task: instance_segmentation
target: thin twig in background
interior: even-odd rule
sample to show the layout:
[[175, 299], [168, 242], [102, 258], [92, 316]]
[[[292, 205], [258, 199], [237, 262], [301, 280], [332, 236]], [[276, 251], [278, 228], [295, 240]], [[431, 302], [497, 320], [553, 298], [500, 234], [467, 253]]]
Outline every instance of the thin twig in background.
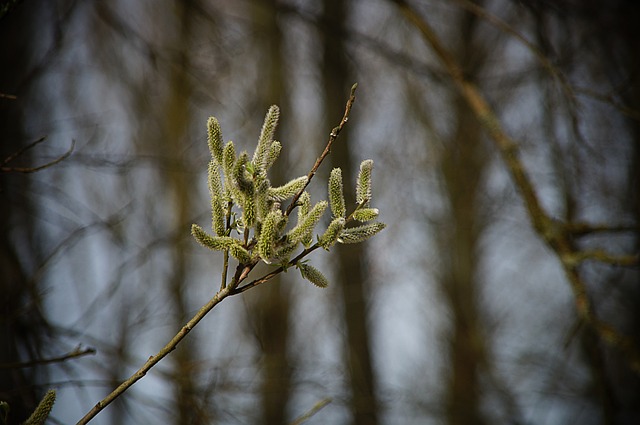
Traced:
[[301, 425], [323, 408], [332, 402], [332, 398], [326, 398], [319, 401], [308, 411], [294, 420], [290, 425]]
[[82, 349], [80, 345], [73, 350], [63, 355], [51, 358], [36, 359], [26, 362], [17, 362], [0, 364], [0, 369], [10, 369], [27, 368], [45, 364], [58, 363], [71, 359], [81, 357], [88, 355], [94, 355], [96, 352], [95, 348], [89, 347]]
[[[418, 12], [403, 0], [394, 0], [405, 17], [416, 27], [444, 65], [447, 72], [480, 123], [487, 131], [494, 142], [516, 186], [520, 191], [529, 217], [535, 230], [546, 243], [553, 249], [561, 263], [574, 295], [576, 308], [579, 316], [596, 331], [600, 338], [626, 355], [632, 369], [640, 373], [640, 353], [633, 340], [622, 334], [609, 324], [599, 319], [596, 314], [585, 285], [579, 273], [578, 267], [583, 260], [595, 258], [591, 256], [583, 256], [573, 248], [570, 235], [564, 224], [552, 219], [542, 208], [532, 183], [519, 157], [518, 144], [508, 136], [496, 115], [475, 85], [466, 79], [462, 69], [453, 56], [445, 47], [430, 25]], [[631, 258], [624, 258], [616, 264], [637, 265], [638, 256]]]
[[50, 167], [61, 162], [70, 156], [75, 147], [75, 140], [72, 140], [72, 143], [69, 149], [64, 154], [45, 164], [35, 167], [7, 167], [5, 165], [28, 150], [31, 149], [42, 142], [46, 140], [46, 135], [33, 142], [4, 159], [0, 168], [0, 171], [8, 173], [12, 172], [19, 173], [33, 173]]
[[355, 100], [355, 92], [357, 88], [357, 82], [351, 87], [350, 96], [346, 104], [344, 114], [338, 126], [334, 127], [331, 132], [328, 141], [322, 154], [317, 159], [311, 170], [308, 174], [307, 182], [305, 186], [294, 196], [285, 213], [286, 216], [290, 215], [300, 197], [316, 173], [324, 159], [330, 152], [331, 147], [341, 131], [348, 121], [351, 109]]

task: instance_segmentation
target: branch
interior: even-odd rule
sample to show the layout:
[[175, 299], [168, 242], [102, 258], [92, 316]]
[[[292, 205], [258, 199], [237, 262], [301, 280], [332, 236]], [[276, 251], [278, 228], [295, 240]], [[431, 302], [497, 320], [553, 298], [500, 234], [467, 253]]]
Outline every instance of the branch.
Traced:
[[576, 254], [571, 239], [543, 209], [535, 192], [534, 187], [520, 159], [518, 146], [503, 129], [499, 120], [476, 86], [465, 78], [462, 69], [453, 56], [444, 46], [429, 24], [409, 5], [403, 0], [394, 0], [406, 18], [417, 28], [443, 64], [452, 81], [478, 120], [493, 140], [516, 186], [521, 194], [530, 219], [535, 230], [555, 252], [561, 263], [574, 294], [577, 313], [585, 322], [594, 328], [599, 337], [625, 354], [629, 360], [632, 369], [640, 373], [640, 353], [631, 339], [621, 334], [615, 329], [597, 317], [585, 285], [578, 272], [579, 261], [575, 262]]
[[320, 157], [318, 157], [313, 167], [307, 176], [307, 182], [303, 188], [295, 195], [286, 210], [285, 215], [288, 217], [295, 207], [298, 200], [316, 173], [321, 164], [330, 151], [332, 145], [348, 121], [351, 109], [355, 100], [355, 92], [357, 88], [357, 82], [351, 88], [350, 96], [346, 104], [344, 114], [338, 126], [334, 127], [331, 132], [326, 146]]
[[47, 136], [44, 136], [35, 141], [4, 159], [0, 168], [0, 171], [5, 172], [33, 173], [52, 166], [62, 161], [71, 155], [75, 147], [75, 140], [73, 140], [71, 145], [67, 152], [54, 160], [45, 164], [35, 167], [6, 167], [5, 165], [28, 150], [34, 147], [45, 140]]
[[[247, 278], [249, 274], [258, 263], [259, 259], [252, 259], [249, 263], [239, 263], [230, 282], [226, 284], [226, 277], [228, 269], [228, 253], [225, 253], [221, 288], [178, 332], [156, 355], [149, 357], [145, 364], [102, 400], [97, 403], [76, 425], [82, 425], [87, 423], [123, 393], [141, 379], [157, 364], [174, 350], [178, 345], [201, 320], [216, 306], [230, 295], [237, 295], [268, 281], [286, 269], [282, 266], [242, 287], [238, 286]], [[325, 157], [329, 154], [331, 145], [337, 138], [342, 129], [347, 122], [355, 97], [356, 83], [351, 87], [351, 93], [346, 105], [343, 117], [339, 125], [332, 130], [327, 145], [309, 173], [305, 188], [318, 169]], [[318, 248], [320, 244], [316, 244], [304, 250], [297, 256], [288, 262], [286, 267], [294, 266], [304, 257]], [[287, 210], [287, 216], [295, 207], [297, 201], [303, 192], [304, 188], [296, 194]], [[230, 217], [231, 205], [228, 205], [226, 228], [230, 229]], [[315, 405], [309, 417], [323, 406]], [[244, 244], [248, 245], [248, 231], [246, 231]]]
[[287, 263], [286, 267], [282, 266], [277, 268], [271, 272], [241, 287], [237, 287], [232, 291], [230, 295], [236, 295], [245, 292], [245, 291], [262, 284], [268, 281], [288, 268], [295, 265], [303, 258], [320, 247], [317, 243], [316, 244], [304, 250], [297, 256], [291, 260]]
[[87, 355], [93, 355], [96, 353], [96, 349], [89, 347], [81, 350], [81, 346], [77, 346], [74, 350], [63, 355], [57, 357], [41, 359], [37, 359], [26, 362], [20, 362], [8, 363], [0, 364], [0, 370], [5, 369], [15, 369], [32, 367], [40, 365], [63, 362], [70, 359], [81, 357]]
[[326, 398], [319, 401], [308, 411], [294, 420], [290, 425], [301, 425], [323, 408], [332, 402], [332, 398]]
[[[77, 422], [77, 425], [86, 424], [118, 397], [139, 380], [145, 376], [147, 372], [171, 352], [176, 349], [177, 346], [188, 334], [212, 309], [229, 295], [234, 286], [230, 285], [217, 292], [195, 315], [192, 319], [188, 321], [172, 339], [155, 355], [150, 357], [144, 365], [107, 396], [96, 404], [81, 420]], [[250, 270], [240, 272], [239, 280], [243, 280], [248, 274]]]

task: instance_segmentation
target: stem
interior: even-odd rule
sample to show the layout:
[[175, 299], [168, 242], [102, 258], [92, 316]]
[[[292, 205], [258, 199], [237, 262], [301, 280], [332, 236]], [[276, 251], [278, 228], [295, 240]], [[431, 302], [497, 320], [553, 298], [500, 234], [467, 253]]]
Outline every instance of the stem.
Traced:
[[[223, 269], [222, 273], [220, 290], [224, 289], [226, 285], [226, 281], [227, 277], [229, 261], [229, 251], [225, 249], [223, 256]], [[231, 213], [233, 204], [230, 200], [228, 203], [226, 217], [226, 234], [229, 235], [231, 231]]]
[[232, 283], [219, 291], [203, 306], [157, 354], [149, 358], [142, 367], [121, 384], [105, 398], [97, 403], [83, 418], [78, 421], [76, 425], [82, 425], [87, 423], [118, 397], [139, 380], [144, 377], [149, 370], [175, 349], [178, 345], [189, 333], [214, 307], [231, 294], [238, 284], [244, 280], [256, 263], [248, 265], [239, 266], [233, 279]]
[[357, 83], [354, 83], [351, 89], [350, 96], [346, 104], [344, 114], [338, 126], [334, 127], [331, 132], [327, 143], [323, 152], [317, 159], [311, 170], [307, 176], [307, 181], [303, 188], [295, 195], [285, 212], [285, 216], [289, 216], [292, 211], [295, 207], [298, 200], [316, 173], [321, 164], [325, 158], [330, 152], [331, 147], [333, 143], [337, 138], [339, 134], [348, 121], [351, 109], [355, 100], [355, 92], [357, 88]]
[[[281, 266], [269, 273], [241, 287], [235, 289], [231, 291], [230, 295], [236, 295], [244, 292], [247, 290], [262, 284], [268, 281], [280, 273], [285, 272], [285, 267]], [[293, 259], [288, 262], [286, 268], [294, 266], [303, 258], [307, 255], [319, 248], [321, 246], [316, 243], [316, 244], [304, 250], [297, 256]]]

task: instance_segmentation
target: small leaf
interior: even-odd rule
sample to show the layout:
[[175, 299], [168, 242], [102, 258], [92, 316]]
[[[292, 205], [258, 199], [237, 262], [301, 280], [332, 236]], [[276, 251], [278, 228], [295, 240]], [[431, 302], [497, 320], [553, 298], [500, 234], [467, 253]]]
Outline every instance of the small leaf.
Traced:
[[309, 264], [301, 262], [297, 264], [297, 266], [301, 273], [301, 276], [316, 286], [322, 288], [326, 288], [329, 283], [326, 277], [317, 269]]
[[328, 187], [329, 201], [334, 218], [345, 217], [346, 212], [343, 187], [342, 172], [341, 168], [334, 168], [330, 174]]
[[349, 228], [342, 230], [338, 239], [338, 242], [345, 244], [354, 243], [358, 243], [363, 241], [367, 239], [376, 234], [387, 226], [383, 223], [377, 222], [375, 223], [371, 223], [360, 226]]
[[364, 160], [361, 164], [359, 174], [357, 179], [356, 192], [356, 201], [358, 204], [362, 204], [362, 206], [368, 207], [371, 196], [371, 174], [373, 166], [373, 160]]
[[223, 158], [223, 142], [221, 130], [220, 125], [218, 121], [215, 117], [210, 117], [207, 122], [207, 128], [208, 144], [212, 157], [217, 163], [222, 164]]
[[341, 217], [334, 219], [329, 225], [327, 229], [322, 236], [318, 239], [318, 244], [326, 250], [327, 250], [336, 243], [340, 234], [344, 227], [345, 223], [345, 219]]

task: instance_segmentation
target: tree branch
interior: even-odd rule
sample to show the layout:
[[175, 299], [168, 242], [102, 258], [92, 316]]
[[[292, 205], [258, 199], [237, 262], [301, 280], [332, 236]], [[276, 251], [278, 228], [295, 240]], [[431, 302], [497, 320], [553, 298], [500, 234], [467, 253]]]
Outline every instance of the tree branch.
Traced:
[[640, 352], [631, 339], [621, 334], [614, 328], [597, 317], [585, 285], [578, 272], [579, 261], [575, 261], [578, 256], [569, 235], [561, 224], [551, 218], [542, 208], [532, 183], [519, 157], [518, 145], [503, 129], [499, 120], [476, 86], [465, 78], [462, 69], [453, 56], [444, 46], [427, 21], [404, 0], [394, 0], [403, 14], [420, 32], [444, 66], [456, 87], [478, 120], [493, 140], [516, 186], [520, 192], [530, 219], [535, 230], [555, 252], [561, 263], [574, 295], [576, 308], [579, 317], [594, 328], [601, 339], [623, 352], [629, 360], [632, 369], [640, 373]]
[[[242, 287], [238, 286], [247, 278], [249, 274], [258, 263], [257, 259], [250, 262], [238, 265], [234, 275], [229, 283], [225, 285], [228, 263], [228, 254], [225, 254], [225, 261], [222, 274], [223, 278], [220, 290], [203, 306], [157, 354], [149, 357], [145, 364], [102, 400], [97, 403], [76, 425], [83, 425], [87, 423], [123, 393], [146, 375], [153, 367], [174, 350], [178, 345], [190, 332], [212, 309], [229, 296], [239, 294], [268, 281], [281, 272], [285, 271], [285, 267], [282, 266]], [[326, 156], [330, 153], [331, 146], [348, 120], [351, 109], [355, 99], [355, 91], [358, 84], [354, 84], [351, 89], [351, 93], [346, 105], [344, 115], [338, 126], [333, 129], [330, 135], [329, 140], [322, 154], [316, 161], [308, 175], [306, 187]], [[295, 265], [305, 256], [317, 249], [320, 245], [316, 244], [304, 250], [297, 256], [288, 262], [287, 267]], [[287, 210], [287, 215], [295, 208], [297, 200], [303, 192], [304, 188], [296, 194]], [[230, 226], [230, 206], [227, 213], [227, 230]], [[247, 244], [248, 233], [245, 233], [245, 245]], [[312, 414], [324, 406], [319, 406]]]
[[64, 361], [75, 358], [82, 357], [86, 355], [93, 355], [97, 352], [95, 349], [90, 347], [83, 349], [79, 346], [72, 351], [60, 356], [51, 358], [37, 359], [26, 362], [20, 362], [8, 363], [0, 364], [0, 369], [10, 369], [27, 368], [47, 364], [64, 362]]
[[350, 96], [346, 104], [344, 113], [339, 125], [333, 128], [331, 132], [326, 146], [320, 157], [318, 157], [314, 165], [308, 174], [307, 182], [303, 188], [293, 197], [291, 202], [287, 208], [285, 214], [288, 217], [295, 207], [298, 200], [316, 173], [321, 164], [330, 151], [332, 145], [348, 121], [351, 109], [355, 100], [355, 92], [357, 88], [357, 83], [354, 83], [351, 89]]
[[2, 166], [0, 166], [0, 171], [4, 172], [33, 173], [52, 166], [61, 162], [71, 155], [75, 147], [75, 140], [72, 140], [72, 143], [69, 149], [61, 156], [45, 164], [35, 167], [6, 167], [5, 165], [28, 150], [31, 149], [40, 143], [46, 140], [46, 136], [42, 137], [9, 156], [2, 161]]

